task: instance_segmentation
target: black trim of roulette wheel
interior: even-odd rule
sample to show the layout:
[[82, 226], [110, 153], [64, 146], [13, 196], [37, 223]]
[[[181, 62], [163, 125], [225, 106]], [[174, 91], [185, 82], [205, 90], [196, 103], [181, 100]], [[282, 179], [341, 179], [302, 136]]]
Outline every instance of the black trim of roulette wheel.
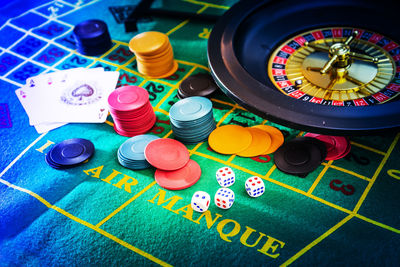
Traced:
[[275, 48], [296, 34], [317, 28], [330, 27], [354, 27], [373, 31], [392, 39], [396, 42], [400, 41], [399, 4], [394, 4], [387, 0], [376, 1], [356, 0], [338, 0], [334, 1], [308, 0], [304, 1], [294, 0], [263, 1], [242, 1], [238, 3], [225, 13], [213, 28], [208, 43], [208, 60], [212, 75], [217, 83], [225, 93], [237, 103], [253, 113], [282, 125], [297, 129], [319, 133], [341, 135], [368, 134], [390, 130], [398, 130], [400, 126], [400, 102], [399, 97], [387, 103], [358, 107], [340, 107], [329, 105], [322, 105], [303, 101], [289, 97], [278, 91], [267, 76], [267, 63], [270, 55]]

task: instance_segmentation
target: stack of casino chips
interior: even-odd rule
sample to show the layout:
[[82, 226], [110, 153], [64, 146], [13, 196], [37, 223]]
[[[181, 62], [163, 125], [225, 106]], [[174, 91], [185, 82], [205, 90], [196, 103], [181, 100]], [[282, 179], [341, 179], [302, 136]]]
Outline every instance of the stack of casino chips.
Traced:
[[51, 167], [55, 169], [65, 169], [75, 167], [79, 165], [93, 156], [95, 150], [94, 146], [92, 142], [88, 140], [79, 138], [65, 140], [55, 145], [46, 155], [45, 159], [47, 164]]
[[150, 103], [148, 92], [143, 88], [136, 86], [124, 86], [116, 89], [109, 95], [108, 100], [109, 107], [114, 123], [114, 128], [117, 133], [124, 136], [131, 137], [145, 133], [152, 128], [156, 121], [156, 116]]
[[82, 22], [75, 26], [73, 30], [73, 34], [78, 52], [81, 54], [91, 56], [101, 55], [107, 51], [112, 47], [112, 43], [111, 39], [106, 23], [100, 20], [88, 20]]
[[210, 100], [204, 97], [195, 96], [186, 98], [175, 103], [171, 108], [169, 112], [171, 125], [175, 138], [186, 144], [195, 144], [203, 141], [207, 139], [209, 135], [216, 127], [215, 121], [213, 116], [212, 103]]
[[154, 140], [159, 139], [159, 137], [152, 135], [144, 134], [146, 135], [139, 135], [131, 138], [127, 140], [119, 147], [117, 155], [119, 163], [123, 166], [127, 168], [135, 170], [144, 169], [151, 167], [150, 163], [146, 159], [144, 153], [145, 148], [150, 142]]
[[178, 65], [173, 56], [173, 50], [168, 37], [166, 34], [159, 32], [152, 31], [148, 32], [144, 32], [137, 35], [130, 40], [129, 45], [130, 50], [135, 54], [136, 58], [138, 71], [143, 74], [151, 78], [164, 78], [173, 74], [178, 69]]

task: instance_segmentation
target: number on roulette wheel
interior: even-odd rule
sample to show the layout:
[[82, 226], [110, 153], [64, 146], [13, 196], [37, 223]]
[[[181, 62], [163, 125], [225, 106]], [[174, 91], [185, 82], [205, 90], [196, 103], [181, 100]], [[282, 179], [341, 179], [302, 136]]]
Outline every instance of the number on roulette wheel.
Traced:
[[362, 134], [392, 129], [400, 127], [400, 30], [397, 11], [400, 4], [388, 1], [369, 1], [355, 0], [319, 1], [315, 0], [305, 1], [286, 0], [284, 1], [242, 1], [230, 8], [215, 26], [210, 36], [208, 46], [208, 57], [212, 75], [217, 83], [227, 95], [250, 111], [265, 118], [283, 125], [303, 130], [328, 134]]

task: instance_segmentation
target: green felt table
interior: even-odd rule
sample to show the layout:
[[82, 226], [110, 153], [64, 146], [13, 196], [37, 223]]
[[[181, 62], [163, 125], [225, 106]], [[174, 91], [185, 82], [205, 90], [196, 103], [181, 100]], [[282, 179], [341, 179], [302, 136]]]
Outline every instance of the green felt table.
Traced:
[[[396, 266], [400, 265], [400, 154], [399, 133], [394, 132], [378, 136], [350, 137], [352, 148], [347, 158], [333, 161], [325, 161], [314, 171], [304, 178], [281, 173], [274, 164], [273, 154], [250, 158], [214, 153], [206, 142], [187, 146], [192, 159], [200, 164], [202, 172], [200, 180], [190, 188], [174, 191], [163, 189], [154, 180], [154, 168], [136, 171], [122, 167], [117, 160], [117, 149], [127, 138], [115, 133], [111, 116], [103, 124], [70, 124], [40, 135], [29, 125], [28, 118], [14, 91], [24, 85], [26, 77], [40, 73], [77, 67], [91, 68], [100, 66], [120, 73], [118, 86], [127, 84], [141, 86], [149, 92], [151, 103], [157, 116], [157, 122], [150, 132], [162, 138], [174, 138], [169, 121], [168, 113], [172, 104], [178, 101], [176, 92], [180, 82], [191, 74], [209, 72], [207, 61], [207, 40], [213, 24], [176, 18], [156, 18], [143, 20], [138, 25], [138, 32], [152, 30], [163, 32], [169, 36], [179, 68], [171, 77], [164, 79], [150, 79], [138, 73], [134, 55], [129, 52], [128, 42], [137, 32], [126, 33], [121, 21], [137, 2], [126, 0], [97, 0], [29, 1], [18, 0], [5, 2], [0, 7], [0, 132], [1, 139], [0, 162], [0, 266], [111, 266], [147, 265], [206, 266], [277, 266], [281, 265], [316, 266], [334, 265], [361, 266], [369, 265]], [[92, 18], [104, 20], [108, 25], [114, 45], [109, 51], [99, 57], [87, 57], [77, 53], [71, 35], [74, 24]], [[71, 169], [57, 170], [50, 168], [45, 161], [45, 154], [57, 143], [69, 138], [86, 138], [93, 142], [96, 150], [94, 156], [87, 163]], [[221, 91], [212, 97], [214, 117], [217, 125], [236, 124], [243, 126], [262, 124], [271, 125], [281, 129], [287, 141], [305, 133], [275, 124], [248, 112], [227, 98]], [[236, 182], [231, 188], [236, 194], [235, 204], [229, 210], [221, 210], [212, 202], [208, 211], [202, 214], [193, 211], [190, 206], [192, 194], [199, 190], [208, 192], [212, 199], [219, 186], [215, 177], [216, 170], [224, 166], [232, 167], [236, 175]], [[188, 12], [221, 15], [236, 1], [212, 1], [183, 0], [179, 1], [156, 1], [154, 5], [161, 8], [177, 8]], [[260, 176], [264, 181], [267, 190], [261, 197], [251, 198], [246, 193], [244, 183], [251, 176]], [[57, 57], [48, 52], [54, 47], [63, 53]]]

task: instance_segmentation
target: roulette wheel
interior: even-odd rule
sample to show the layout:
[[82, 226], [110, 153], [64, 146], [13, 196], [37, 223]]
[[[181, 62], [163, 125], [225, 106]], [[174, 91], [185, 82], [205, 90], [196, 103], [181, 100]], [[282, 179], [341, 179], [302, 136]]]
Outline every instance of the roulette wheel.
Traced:
[[345, 135], [367, 134], [396, 129], [400, 127], [400, 30], [397, 11], [400, 4], [388, 1], [366, 1], [354, 0], [318, 1], [314, 0], [304, 1], [287, 0], [283, 1], [269, 1], [241, 1], [227, 11], [214, 27], [208, 42], [208, 58], [211, 72], [216, 82], [226, 94], [239, 104], [255, 114], [272, 121], [293, 128], [326, 134]]

